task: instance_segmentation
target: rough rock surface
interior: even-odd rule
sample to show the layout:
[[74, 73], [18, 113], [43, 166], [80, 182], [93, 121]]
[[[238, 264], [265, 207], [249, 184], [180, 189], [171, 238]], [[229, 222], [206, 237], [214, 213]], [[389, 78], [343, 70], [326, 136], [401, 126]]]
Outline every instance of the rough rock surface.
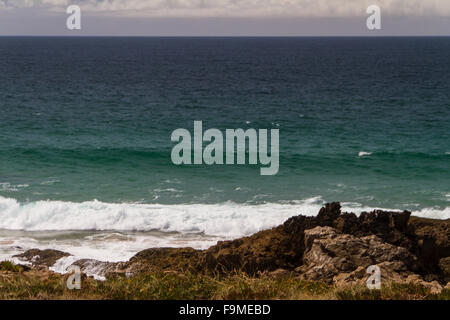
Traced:
[[446, 257], [439, 260], [439, 267], [442, 273], [443, 273], [444, 281], [449, 282], [450, 282], [450, 257]]
[[330, 227], [316, 227], [305, 232], [305, 251], [302, 266], [296, 269], [301, 274], [302, 278], [310, 280], [324, 280], [329, 282], [333, 282], [334, 277], [345, 274], [352, 273], [356, 270], [358, 275], [364, 275], [366, 268], [371, 265], [379, 265], [383, 264], [383, 268], [390, 273], [401, 273], [417, 270], [417, 265], [418, 259], [405, 248], [389, 244], [374, 235], [361, 237], [359, 238], [349, 234], [343, 234]]
[[49, 249], [44, 250], [34, 249], [30, 249], [23, 253], [13, 256], [19, 259], [30, 263], [36, 267], [50, 267], [54, 265], [56, 261], [64, 257], [72, 255], [71, 254], [57, 250]]
[[120, 272], [120, 263], [110, 262], [101, 261], [93, 259], [81, 259], [73, 263], [73, 265], [80, 267], [81, 272], [91, 276], [100, 277], [104, 277], [108, 274]]
[[439, 220], [416, 217], [411, 217], [410, 224], [412, 225], [419, 240], [419, 248], [424, 259], [426, 259], [431, 265], [437, 265], [440, 259], [445, 258], [450, 256], [450, 219], [444, 220]]

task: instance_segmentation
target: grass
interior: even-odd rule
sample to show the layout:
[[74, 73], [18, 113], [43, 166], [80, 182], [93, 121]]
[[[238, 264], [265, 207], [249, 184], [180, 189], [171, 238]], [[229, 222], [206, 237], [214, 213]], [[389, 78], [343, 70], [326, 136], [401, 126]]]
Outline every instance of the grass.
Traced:
[[47, 272], [37, 271], [25, 272], [17, 267], [10, 263], [2, 263], [0, 275], [0, 299], [123, 299], [127, 300], [142, 299], [218, 299], [242, 299], [246, 300], [269, 299], [359, 299], [450, 299], [450, 290], [444, 290], [440, 295], [431, 295], [426, 288], [415, 285], [405, 285], [393, 284], [376, 291], [356, 287], [341, 289], [323, 283], [304, 281], [287, 276], [278, 278], [262, 277], [250, 277], [244, 274], [238, 274], [227, 276], [214, 276], [185, 273], [157, 273], [145, 274], [131, 278], [119, 277], [109, 278], [105, 281], [96, 281], [90, 278], [83, 277], [81, 290], [69, 290], [66, 286], [67, 277]]
[[343, 300], [450, 300], [450, 290], [445, 289], [439, 294], [431, 294], [428, 289], [421, 285], [401, 283], [393, 283], [386, 286], [382, 286], [381, 290], [372, 290], [362, 287], [357, 287], [342, 289], [336, 291], [336, 298]]
[[23, 270], [21, 267], [16, 265], [9, 261], [1, 261], [0, 264], [0, 271], [20, 272]]

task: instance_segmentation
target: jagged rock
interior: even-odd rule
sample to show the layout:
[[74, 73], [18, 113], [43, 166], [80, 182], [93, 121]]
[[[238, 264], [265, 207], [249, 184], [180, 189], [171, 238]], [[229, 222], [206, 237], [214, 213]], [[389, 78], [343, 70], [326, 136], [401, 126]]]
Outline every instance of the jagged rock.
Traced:
[[82, 259], [75, 261], [72, 265], [80, 267], [81, 272], [82, 272], [89, 276], [104, 277], [108, 274], [119, 272], [123, 263], [110, 262], [100, 261], [93, 259]]
[[139, 252], [128, 261], [117, 266], [119, 272], [128, 276], [132, 276], [150, 271], [164, 271], [168, 270], [175, 271], [194, 271], [198, 257], [201, 253], [201, 251], [190, 248], [151, 248]]
[[56, 261], [62, 258], [67, 256], [71, 256], [71, 254], [57, 250], [49, 249], [42, 250], [38, 249], [30, 249], [23, 253], [14, 256], [22, 261], [31, 263], [33, 266], [46, 267], [50, 267], [54, 265]]
[[439, 266], [443, 274], [444, 278], [446, 282], [450, 281], [450, 257], [446, 257], [439, 260]]
[[[410, 272], [401, 270], [402, 268], [402, 263], [396, 262], [384, 262], [376, 265], [380, 268], [381, 276], [381, 283], [398, 283], [405, 282], [405, 277], [409, 276]], [[367, 268], [363, 267], [358, 267], [355, 271], [348, 273], [341, 273], [333, 277], [333, 283], [338, 287], [342, 287], [356, 285], [361, 285], [365, 286], [370, 275], [367, 272]]]
[[415, 232], [418, 236], [420, 249], [425, 260], [432, 264], [436, 265], [441, 258], [450, 257], [450, 219], [444, 220], [439, 220], [416, 217], [411, 217], [410, 224], [415, 228]]
[[340, 274], [349, 274], [346, 276], [361, 278], [362, 271], [371, 265], [378, 265], [385, 262], [384, 268], [389, 267], [391, 272], [405, 272], [417, 270], [417, 258], [405, 248], [392, 245], [384, 242], [376, 236], [367, 236], [359, 238], [352, 235], [340, 233], [336, 230], [330, 227], [316, 227], [316, 228], [305, 231], [305, 251], [303, 261], [304, 264], [296, 270], [302, 273], [302, 277], [309, 280], [323, 280], [332, 282], [334, 277]]
[[438, 294], [442, 292], [443, 288], [443, 286], [437, 281], [424, 281], [419, 275], [415, 274], [407, 277], [408, 278], [404, 281], [407, 283], [411, 283], [416, 285], [420, 285], [426, 288], [430, 291], [431, 294]]
[[306, 230], [319, 226], [330, 226], [344, 233], [349, 233], [360, 237], [370, 235], [376, 235], [388, 243], [414, 250], [417, 245], [417, 240], [413, 231], [408, 224], [410, 211], [396, 212], [374, 211], [370, 213], [363, 213], [359, 218], [353, 213], [341, 213], [340, 203], [330, 203], [321, 209], [316, 217], [296, 216], [289, 219], [282, 225], [273, 229], [260, 232], [252, 236], [232, 241], [220, 242], [206, 251], [204, 256], [200, 257], [200, 266], [219, 271], [241, 270], [250, 273], [267, 270], [272, 271], [279, 268], [288, 269], [293, 269], [303, 264], [303, 254], [305, 250], [304, 234]]

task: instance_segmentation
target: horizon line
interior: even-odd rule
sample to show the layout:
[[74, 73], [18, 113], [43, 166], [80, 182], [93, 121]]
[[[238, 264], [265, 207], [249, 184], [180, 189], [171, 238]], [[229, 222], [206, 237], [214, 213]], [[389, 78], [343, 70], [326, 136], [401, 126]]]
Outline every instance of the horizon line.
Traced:
[[450, 34], [446, 35], [69, 35], [65, 34], [57, 35], [29, 35], [25, 34], [21, 35], [6, 35], [0, 34], [0, 37], [55, 37], [78, 38], [101, 37], [119, 37], [152, 38], [347, 38], [351, 37], [358, 38], [394, 38], [419, 37], [423, 38], [432, 37], [439, 37], [441, 38], [450, 37]]

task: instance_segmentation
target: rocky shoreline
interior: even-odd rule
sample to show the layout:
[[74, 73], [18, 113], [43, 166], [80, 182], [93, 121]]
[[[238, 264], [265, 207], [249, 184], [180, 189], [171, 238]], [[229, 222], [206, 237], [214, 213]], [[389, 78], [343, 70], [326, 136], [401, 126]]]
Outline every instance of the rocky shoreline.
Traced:
[[[318, 281], [339, 287], [364, 284], [368, 276], [366, 270], [369, 265], [379, 265], [383, 283], [410, 283], [424, 286], [434, 293], [438, 293], [444, 289], [450, 289], [450, 220], [437, 220], [414, 217], [409, 211], [393, 212], [377, 210], [362, 213], [358, 216], [353, 213], [341, 212], [340, 203], [331, 203], [324, 206], [315, 217], [308, 217], [300, 215], [292, 217], [279, 226], [259, 232], [251, 236], [229, 241], [222, 241], [206, 250], [197, 250], [190, 248], [152, 248], [139, 252], [127, 262], [113, 263], [87, 259], [75, 261], [73, 265], [79, 266], [82, 272], [105, 277], [134, 277], [151, 272], [189, 272], [195, 274], [219, 274], [223, 275], [241, 272], [253, 277], [265, 276], [274, 277], [288, 276], [308, 281]], [[32, 249], [14, 257], [25, 263], [24, 268], [46, 270], [62, 258], [69, 257], [70, 253], [53, 250], [44, 250]]]

